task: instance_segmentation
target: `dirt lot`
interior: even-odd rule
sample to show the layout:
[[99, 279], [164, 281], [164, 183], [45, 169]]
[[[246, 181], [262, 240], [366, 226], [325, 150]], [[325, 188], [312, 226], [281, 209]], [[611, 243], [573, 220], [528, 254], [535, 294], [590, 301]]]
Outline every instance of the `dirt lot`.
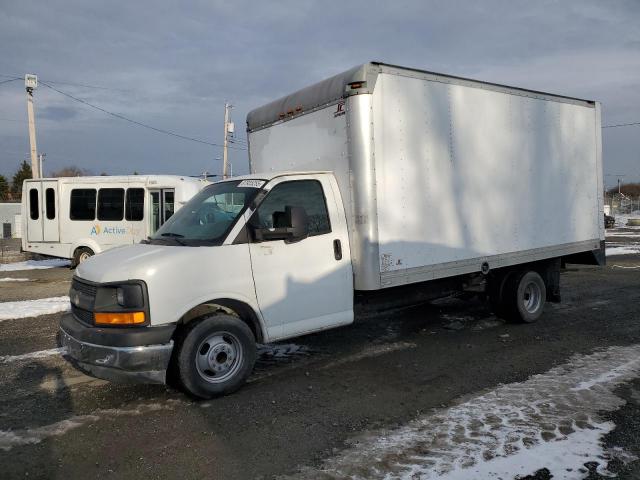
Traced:
[[[279, 477], [342, 478], [348, 474], [382, 478], [385, 472], [407, 478], [401, 451], [377, 470], [368, 470], [371, 461], [357, 447], [423, 420], [421, 433], [432, 419], [450, 419], [456, 408], [479, 405], [479, 393], [501, 397], [501, 384], [524, 385], [532, 396], [526, 403], [544, 402], [545, 387], [551, 392], [555, 386], [528, 388], [533, 375], [548, 372], [582, 372], [591, 362], [620, 360], [615, 388], [584, 387], [594, 414], [585, 419], [585, 431], [610, 420], [613, 424], [603, 443], [612, 453], [606, 458], [585, 458], [580, 473], [540, 462], [533, 478], [566, 478], [599, 478], [598, 463], [623, 478], [640, 478], [640, 423], [640, 385], [634, 376], [638, 366], [637, 348], [640, 344], [640, 268], [640, 255], [609, 256], [607, 268], [571, 267], [562, 273], [563, 303], [548, 306], [544, 317], [534, 325], [507, 325], [490, 314], [481, 300], [450, 299], [381, 314], [351, 326], [262, 348], [259, 362], [249, 384], [234, 395], [208, 402], [196, 401], [164, 386], [117, 385], [88, 377], [71, 368], [56, 349], [56, 332], [60, 314], [0, 320], [0, 459], [3, 478], [210, 478], [238, 479]], [[0, 272], [0, 277], [26, 278], [30, 281], [0, 283], [0, 296], [3, 302], [65, 296], [72, 272], [62, 267], [45, 270]], [[540, 422], [553, 422], [548, 443], [568, 433], [562, 430], [564, 411], [557, 403], [548, 419], [541, 408]], [[576, 395], [574, 409], [565, 413], [576, 431], [579, 425]], [[410, 454], [414, 463], [434, 454], [425, 450]], [[417, 471], [415, 478], [435, 478], [433, 471]], [[617, 235], [615, 242], [638, 242]], [[523, 440], [520, 450], [530, 446]], [[406, 442], [425, 442], [425, 438]]]

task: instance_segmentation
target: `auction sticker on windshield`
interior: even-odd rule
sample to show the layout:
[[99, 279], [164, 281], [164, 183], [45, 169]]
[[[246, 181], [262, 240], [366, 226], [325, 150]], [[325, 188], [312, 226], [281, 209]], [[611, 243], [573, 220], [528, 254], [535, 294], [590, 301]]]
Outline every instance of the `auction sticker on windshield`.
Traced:
[[260, 188], [266, 183], [262, 180], [243, 180], [236, 186], [239, 187]]

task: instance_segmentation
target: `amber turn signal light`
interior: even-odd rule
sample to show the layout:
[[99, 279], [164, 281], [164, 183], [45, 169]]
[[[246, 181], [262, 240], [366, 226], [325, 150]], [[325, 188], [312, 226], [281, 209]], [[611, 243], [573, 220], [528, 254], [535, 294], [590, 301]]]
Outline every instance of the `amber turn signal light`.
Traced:
[[136, 324], [141, 324], [145, 322], [145, 312], [127, 312], [125, 313], [95, 313], [94, 316], [96, 325], [113, 325]]

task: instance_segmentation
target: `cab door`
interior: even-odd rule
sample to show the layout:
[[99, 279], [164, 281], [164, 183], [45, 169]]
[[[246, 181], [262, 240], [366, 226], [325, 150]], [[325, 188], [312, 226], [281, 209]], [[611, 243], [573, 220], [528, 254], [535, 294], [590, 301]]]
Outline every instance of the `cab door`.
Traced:
[[353, 319], [353, 279], [345, 215], [336, 185], [332, 188], [333, 177], [329, 175], [302, 175], [277, 178], [271, 182], [269, 192], [249, 220], [249, 230], [287, 227], [279, 224], [287, 207], [304, 207], [309, 220], [309, 237], [297, 241], [279, 240], [256, 240], [256, 236], [252, 234], [249, 246], [254, 283], [259, 307], [272, 340], [351, 323]]

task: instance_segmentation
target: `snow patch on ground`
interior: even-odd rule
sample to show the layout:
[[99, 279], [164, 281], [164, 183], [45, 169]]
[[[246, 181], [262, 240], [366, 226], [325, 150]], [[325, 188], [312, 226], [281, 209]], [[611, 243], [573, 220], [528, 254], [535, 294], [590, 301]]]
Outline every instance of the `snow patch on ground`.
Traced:
[[63, 296], [59, 297], [55, 297], [33, 300], [6, 302], [0, 303], [0, 321], [14, 319], [31, 317], [68, 311], [70, 308], [70, 301], [68, 296]]
[[624, 231], [615, 231], [611, 232], [607, 232], [606, 237], [616, 237], [635, 238], [640, 238], [640, 233]]
[[631, 246], [607, 246], [605, 252], [606, 256], [627, 255], [640, 254], [640, 245], [636, 246], [635, 245]]
[[47, 259], [45, 260], [31, 260], [20, 262], [0, 264], [0, 271], [14, 271], [38, 269], [46, 269], [51, 268], [69, 266], [71, 261], [64, 259]]
[[18, 361], [37, 359], [43, 358], [56, 355], [63, 355], [66, 353], [66, 349], [63, 347], [59, 348], [55, 348], [51, 349], [32, 352], [26, 354], [16, 355], [12, 355], [0, 356], [0, 364], [10, 363]]
[[294, 478], [357, 479], [383, 478], [387, 480], [398, 479], [443, 479], [447, 480], [493, 478], [505, 480], [534, 473], [539, 469], [548, 468], [555, 479], [583, 479], [587, 472], [584, 463], [598, 461], [597, 472], [607, 476], [606, 463], [614, 456], [629, 461], [629, 457], [605, 450], [602, 445], [602, 437], [616, 426], [597, 417], [599, 412], [618, 410], [625, 401], [614, 394], [615, 387], [640, 375], [640, 345], [625, 347], [613, 347], [588, 355], [576, 355], [566, 364], [552, 369], [546, 373], [533, 376], [524, 382], [505, 385], [447, 409], [433, 411], [398, 429], [372, 432], [351, 441], [352, 446], [337, 456], [326, 460], [320, 469], [304, 469]]
[[3, 278], [0, 278], [0, 282], [26, 282], [31, 280], [27, 278], [18, 278], [7, 277]]
[[100, 409], [90, 414], [74, 416], [49, 425], [42, 426], [17, 430], [8, 430], [4, 431], [0, 430], [0, 449], [7, 451], [16, 446], [36, 444], [47, 438], [55, 436], [60, 436], [72, 430], [80, 427], [88, 423], [93, 423], [105, 418], [125, 416], [137, 416], [152, 412], [164, 410], [173, 410], [176, 405], [187, 403], [177, 400], [168, 399], [164, 404], [156, 403], [142, 404], [135, 408], [131, 409]]

